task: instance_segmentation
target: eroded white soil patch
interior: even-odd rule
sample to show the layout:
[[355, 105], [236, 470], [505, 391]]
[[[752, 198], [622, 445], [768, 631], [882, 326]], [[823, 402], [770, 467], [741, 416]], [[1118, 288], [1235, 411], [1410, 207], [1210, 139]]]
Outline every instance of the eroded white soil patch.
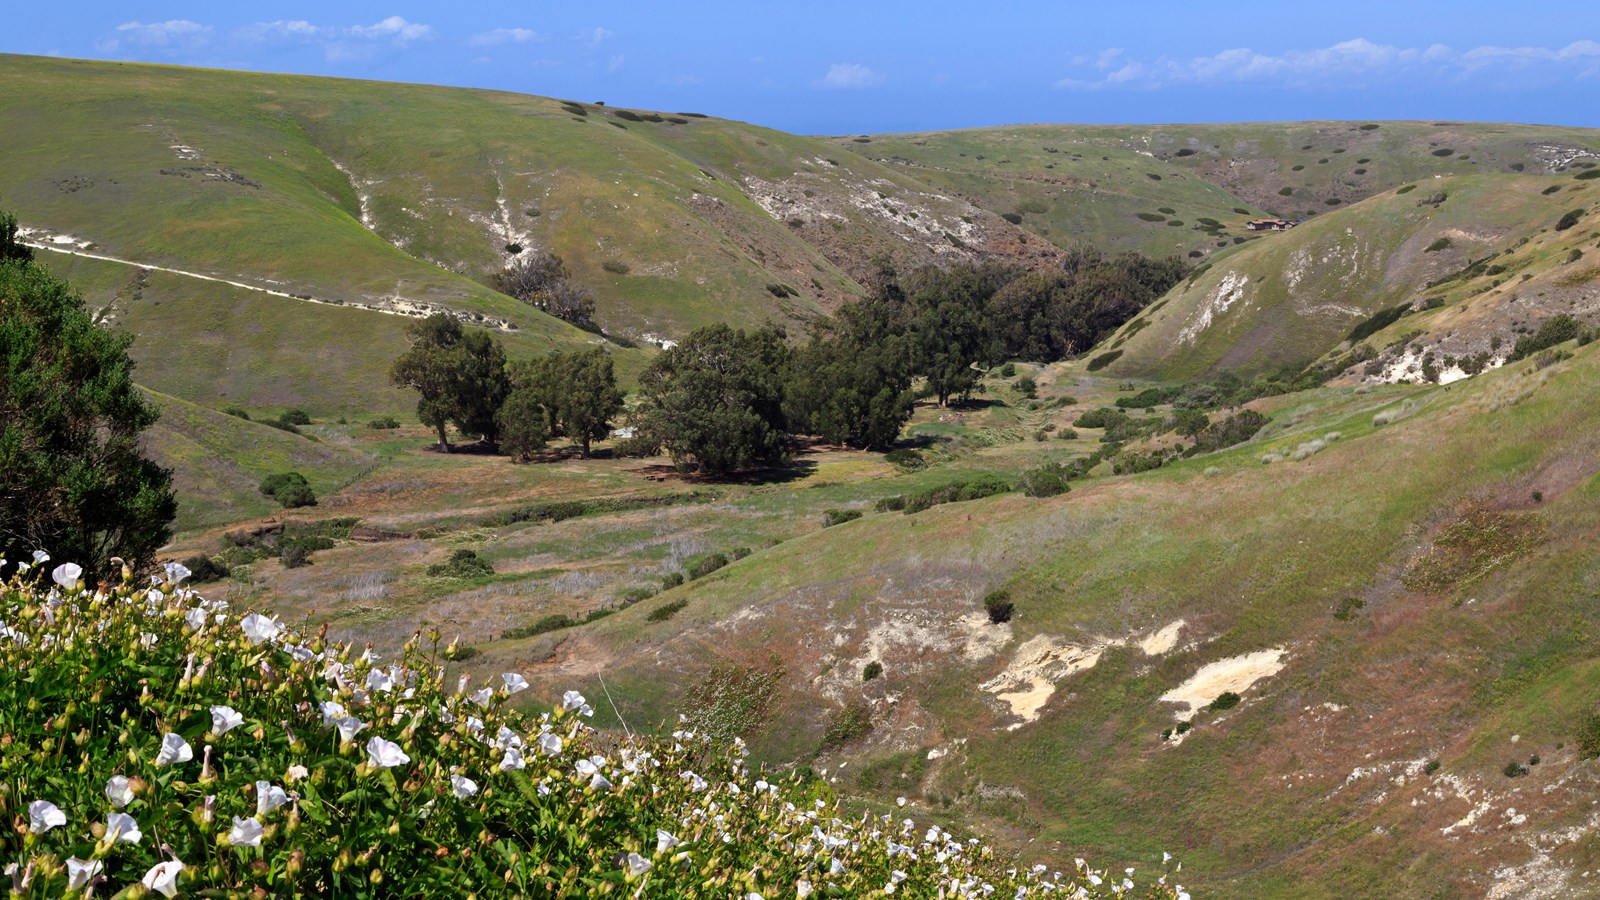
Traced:
[[1190, 679], [1161, 696], [1161, 701], [1185, 706], [1174, 715], [1180, 721], [1190, 720], [1200, 708], [1206, 706], [1224, 692], [1242, 693], [1258, 681], [1279, 672], [1285, 665], [1286, 651], [1282, 648], [1273, 648], [1213, 662], [1201, 667]]
[[1006, 726], [1008, 730], [1015, 730], [1039, 718], [1044, 706], [1055, 692], [1057, 682], [1077, 672], [1087, 670], [1097, 664], [1109, 644], [1099, 643], [1087, 646], [1074, 645], [1046, 635], [1036, 635], [1019, 647], [1012, 660], [1003, 672], [981, 685], [982, 689], [992, 693], [1023, 721]]

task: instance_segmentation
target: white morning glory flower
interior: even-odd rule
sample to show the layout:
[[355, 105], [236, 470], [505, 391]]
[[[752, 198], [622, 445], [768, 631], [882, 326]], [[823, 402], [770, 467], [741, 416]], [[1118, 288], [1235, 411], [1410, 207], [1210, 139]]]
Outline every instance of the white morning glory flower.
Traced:
[[343, 705], [335, 701], [321, 701], [320, 706], [324, 727], [330, 727], [334, 725], [336, 720], [347, 715], [347, 711]]
[[635, 852], [630, 852], [627, 857], [627, 867], [630, 875], [637, 877], [642, 875], [654, 868], [652, 862]]
[[102, 863], [97, 860], [81, 860], [75, 857], [70, 857], [66, 862], [69, 891], [83, 891], [87, 886], [103, 869]]
[[451, 779], [452, 792], [458, 798], [466, 798], [475, 795], [479, 789], [478, 785], [471, 779], [459, 774], [452, 774]]
[[802, 879], [797, 882], [796, 891], [798, 900], [805, 900], [812, 894], [813, 890], [812, 886], [809, 881]]
[[117, 775], [109, 779], [105, 787], [105, 794], [114, 807], [118, 809], [124, 808], [133, 800], [134, 796], [129, 779], [125, 776]]
[[393, 679], [389, 674], [381, 670], [375, 669], [369, 672], [366, 681], [367, 689], [377, 692], [387, 692], [393, 690]]
[[657, 839], [656, 853], [663, 853], [679, 844], [679, 839], [665, 830], [657, 829], [656, 835]]
[[223, 735], [234, 728], [239, 726], [243, 721], [242, 715], [229, 706], [223, 705], [210, 706], [210, 712], [212, 719], [212, 731], [219, 735]]
[[291, 765], [286, 771], [285, 782], [292, 784], [309, 776], [309, 770], [302, 765]]
[[228, 840], [233, 846], [260, 847], [264, 829], [260, 822], [252, 818], [244, 818], [234, 817], [232, 826], [229, 831]]
[[67, 821], [65, 815], [54, 803], [43, 800], [37, 800], [30, 803], [28, 807], [30, 832], [34, 834], [42, 834], [53, 828], [65, 825]]
[[259, 645], [263, 642], [277, 637], [282, 632], [282, 627], [272, 618], [255, 613], [251, 613], [240, 622], [240, 626], [251, 643]]
[[341, 740], [349, 741], [354, 739], [357, 734], [369, 726], [352, 716], [345, 716], [333, 721], [341, 736]]
[[508, 747], [499, 766], [504, 770], [520, 770], [524, 769], [526, 764], [523, 752], [518, 747]]
[[179, 735], [172, 733], [165, 733], [162, 739], [162, 747], [154, 761], [154, 765], [161, 767], [178, 763], [187, 762], [193, 759], [193, 751], [190, 745]]
[[576, 711], [587, 705], [587, 701], [580, 692], [574, 690], [564, 691], [562, 702], [562, 708], [567, 711]]
[[589, 786], [591, 790], [609, 790], [613, 785], [605, 778], [603, 774], [596, 772], [592, 778]]
[[196, 607], [188, 610], [185, 614], [185, 622], [191, 630], [198, 632], [203, 628], [206, 622], [207, 616], [206, 610], [200, 607]]
[[552, 733], [546, 732], [539, 737], [538, 744], [541, 754], [548, 756], [555, 756], [561, 754], [563, 743], [560, 737]]
[[48, 562], [51, 557], [46, 551], [40, 550], [34, 550], [32, 554], [33, 565], [38, 566]]
[[185, 869], [185, 865], [177, 859], [160, 863], [152, 867], [141, 880], [141, 884], [147, 888], [169, 898], [175, 897], [178, 892], [176, 884], [178, 875]]
[[484, 708], [488, 707], [492, 698], [493, 693], [490, 688], [483, 688], [476, 691], [471, 695], [470, 700], [477, 705]]
[[117, 812], [108, 813], [106, 834], [104, 839], [107, 844], [114, 844], [120, 841], [137, 844], [142, 838], [142, 833], [135, 819], [129, 815]]
[[52, 573], [52, 578], [64, 591], [74, 591], [78, 588], [83, 570], [79, 565], [68, 562], [56, 567]]
[[175, 584], [191, 576], [191, 571], [180, 563], [174, 562], [169, 562], [165, 564], [165, 571], [168, 582]]
[[275, 786], [264, 780], [259, 780], [255, 782], [257, 802], [257, 815], [265, 815], [288, 802], [288, 796], [283, 788]]
[[525, 678], [519, 674], [515, 673], [503, 673], [502, 677], [505, 687], [508, 693], [513, 695], [529, 688], [529, 684]]
[[375, 767], [388, 768], [403, 765], [411, 761], [409, 756], [405, 754], [399, 745], [374, 735], [368, 742], [366, 748], [370, 764]]

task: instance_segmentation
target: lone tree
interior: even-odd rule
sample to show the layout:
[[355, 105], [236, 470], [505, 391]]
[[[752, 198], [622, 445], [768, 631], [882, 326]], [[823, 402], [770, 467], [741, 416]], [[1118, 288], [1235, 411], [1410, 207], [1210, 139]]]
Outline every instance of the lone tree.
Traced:
[[828, 441], [877, 450], [887, 449], [895, 442], [913, 410], [912, 367], [914, 348], [891, 304], [874, 298], [843, 308], [836, 320], [808, 344], [792, 352], [785, 374], [783, 409], [790, 428], [796, 432], [817, 435]]
[[545, 251], [534, 251], [517, 255], [494, 279], [496, 287], [502, 292], [551, 315], [590, 331], [598, 329], [594, 320], [595, 304], [593, 294], [587, 289], [572, 282], [570, 273], [559, 256]]
[[0, 214], [0, 557], [24, 561], [41, 548], [59, 561], [79, 563], [91, 577], [106, 574], [110, 557], [119, 556], [133, 565], [146, 564], [169, 538], [176, 507], [169, 471], [140, 455], [139, 436], [160, 413], [136, 388], [127, 349], [133, 338], [95, 325], [82, 300], [69, 285], [31, 262], [31, 251], [17, 242], [15, 219]]
[[407, 326], [413, 347], [396, 360], [390, 374], [391, 384], [416, 390], [420, 395], [417, 410], [420, 422], [436, 429], [441, 451], [449, 452], [446, 426], [453, 423], [463, 434], [476, 436], [493, 445], [499, 439], [498, 413], [510, 390], [504, 351], [498, 341], [483, 331], [463, 329], [457, 318], [441, 312]]
[[597, 347], [588, 350], [558, 355], [551, 360], [549, 367], [556, 381], [554, 389], [548, 392], [555, 397], [554, 417], [562, 433], [579, 445], [581, 458], [589, 458], [592, 440], [605, 438], [611, 430], [611, 421], [622, 409], [625, 394], [617, 388], [612, 358], [603, 350]]
[[748, 333], [725, 325], [712, 325], [694, 331], [681, 343], [658, 356], [641, 376], [639, 408], [636, 421], [642, 436], [666, 450], [681, 469], [724, 475], [753, 465], [779, 463], [787, 456], [788, 436], [782, 410], [781, 371], [788, 353], [782, 332], [769, 327]]

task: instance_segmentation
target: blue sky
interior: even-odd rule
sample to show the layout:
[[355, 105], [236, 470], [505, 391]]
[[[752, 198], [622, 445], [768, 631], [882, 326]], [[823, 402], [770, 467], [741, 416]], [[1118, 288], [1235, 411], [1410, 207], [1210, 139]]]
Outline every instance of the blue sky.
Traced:
[[1145, 2], [941, 2], [633, 2], [456, 4], [327, 0], [320, 3], [27, 3], [8, 11], [0, 51], [484, 87], [660, 110], [705, 112], [801, 133], [835, 134], [949, 128], [1025, 122], [1131, 123], [1313, 119], [1453, 119], [1600, 126], [1600, 1], [1544, 0], [1534, 6], [1475, 0], [1324, 0]]

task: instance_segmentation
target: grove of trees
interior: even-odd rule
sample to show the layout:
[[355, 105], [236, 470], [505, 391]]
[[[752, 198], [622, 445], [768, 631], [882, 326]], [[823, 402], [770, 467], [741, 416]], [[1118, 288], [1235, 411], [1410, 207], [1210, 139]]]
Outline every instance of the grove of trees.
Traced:
[[569, 436], [587, 458], [594, 439], [605, 437], [623, 405], [624, 394], [617, 388], [612, 359], [600, 348], [548, 356], [534, 361], [508, 362], [501, 342], [482, 330], [464, 328], [457, 318], [441, 312], [407, 326], [413, 347], [395, 361], [390, 374], [391, 383], [418, 392], [418, 421], [435, 429], [440, 450], [450, 452], [447, 427], [453, 425], [460, 433], [503, 448], [521, 460], [527, 460], [553, 437]]
[[158, 419], [158, 410], [136, 387], [127, 350], [132, 336], [97, 325], [78, 293], [32, 260], [32, 251], [18, 241], [15, 218], [0, 212], [0, 558], [29, 563], [38, 549], [59, 561], [77, 563], [90, 579], [105, 574], [114, 555], [136, 566], [149, 562], [169, 538], [176, 507], [170, 472], [141, 455], [140, 435]]
[[[987, 369], [1004, 358], [1054, 361], [1089, 349], [1176, 283], [1188, 270], [1177, 259], [1153, 260], [1131, 253], [1108, 258], [1092, 250], [1075, 250], [1059, 271], [1041, 272], [991, 264], [922, 268], [903, 277], [881, 264], [864, 298], [817, 327], [806, 342], [795, 344], [776, 326], [743, 331], [721, 323], [699, 329], [655, 358], [640, 378], [637, 402], [627, 418], [634, 435], [618, 449], [638, 456], [666, 452], [681, 469], [715, 475], [784, 462], [797, 434], [864, 449], [888, 450], [897, 440], [919, 394], [944, 406], [969, 396]], [[394, 364], [392, 381], [419, 391], [418, 418], [437, 430], [440, 446], [447, 449], [446, 424], [527, 461], [556, 435], [569, 437], [587, 458], [593, 440], [604, 438], [623, 406], [609, 355], [599, 348], [507, 364], [498, 343], [486, 333], [464, 330], [457, 320], [442, 314], [412, 325], [413, 348]], [[501, 277], [502, 290], [525, 299], [554, 296], [569, 279], [560, 259], [548, 253], [520, 255]]]

